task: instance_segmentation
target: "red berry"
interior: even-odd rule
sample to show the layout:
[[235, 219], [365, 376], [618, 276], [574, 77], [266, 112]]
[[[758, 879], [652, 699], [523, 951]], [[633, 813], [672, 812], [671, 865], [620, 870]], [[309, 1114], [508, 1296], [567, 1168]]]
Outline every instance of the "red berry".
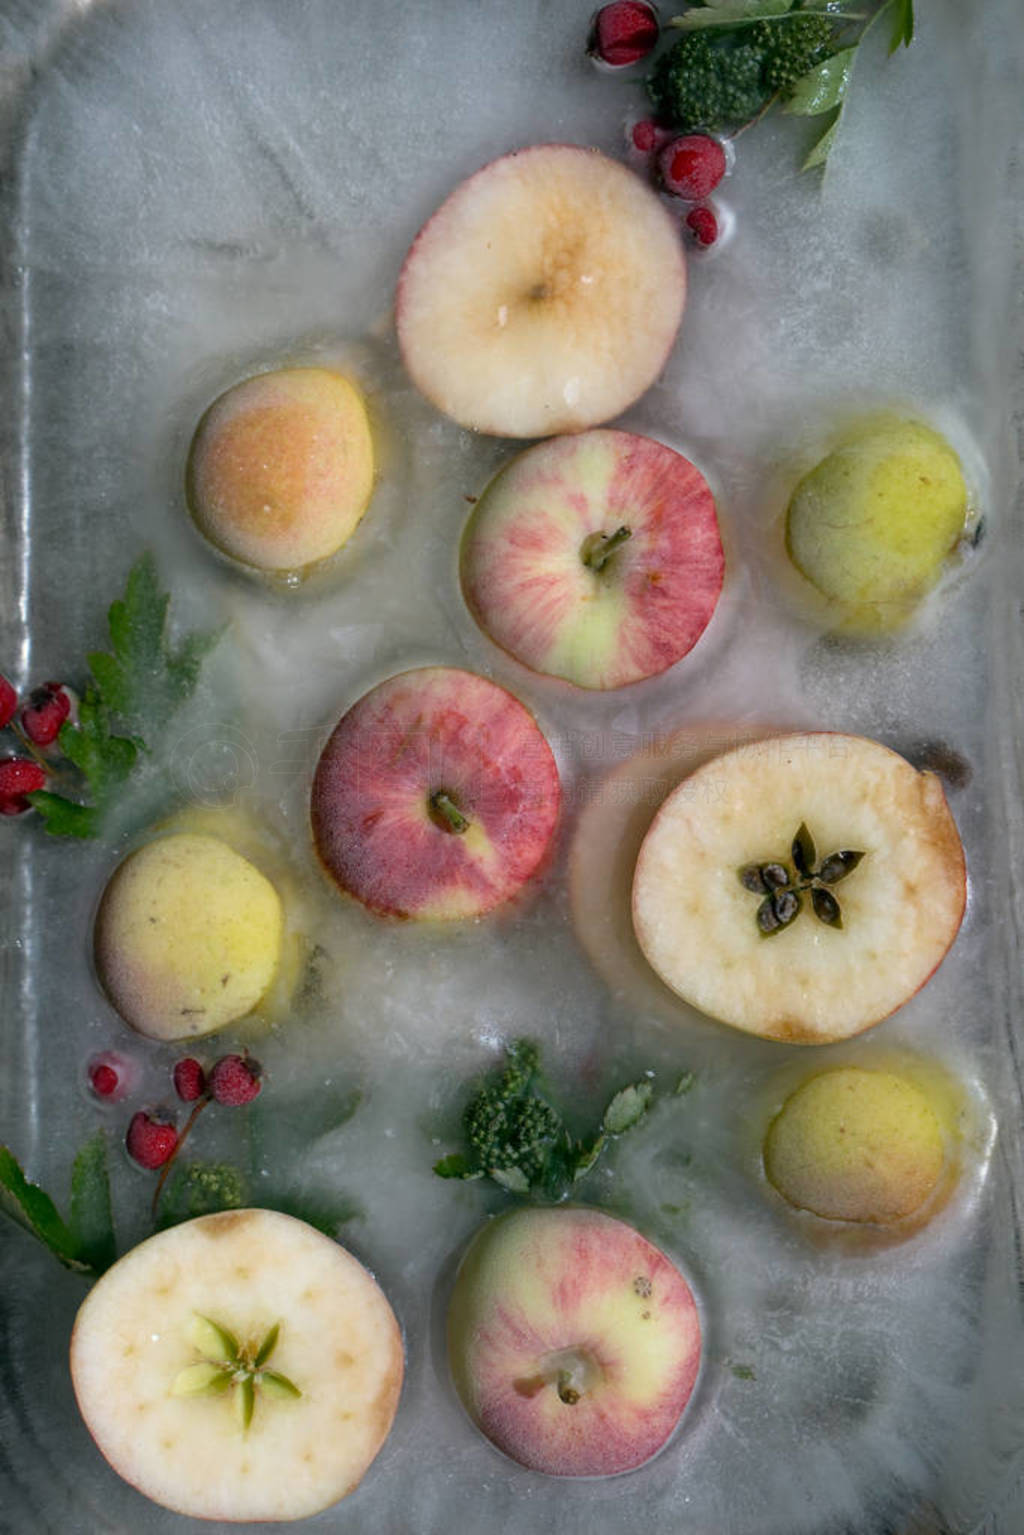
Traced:
[[598, 11], [594, 19], [588, 50], [592, 57], [607, 65], [617, 68], [634, 64], [648, 55], [656, 45], [660, 33], [655, 7], [644, 0], [614, 0]]
[[136, 1063], [113, 1051], [105, 1051], [91, 1058], [86, 1067], [89, 1084], [95, 1096], [108, 1101], [119, 1101], [127, 1095], [138, 1079], [139, 1072]]
[[257, 1096], [261, 1089], [261, 1070], [259, 1063], [245, 1056], [234, 1054], [220, 1058], [210, 1070], [207, 1084], [209, 1092], [216, 1102], [229, 1106], [239, 1106], [249, 1102]]
[[198, 1060], [193, 1057], [185, 1057], [178, 1061], [173, 1068], [173, 1083], [179, 1098], [186, 1102], [195, 1102], [206, 1093], [206, 1077], [202, 1066]]
[[17, 704], [17, 692], [7, 678], [0, 674], [0, 729], [5, 728], [10, 722], [16, 712]]
[[154, 1170], [163, 1166], [175, 1152], [180, 1138], [174, 1125], [142, 1110], [135, 1114], [130, 1122], [126, 1136], [126, 1145], [129, 1155], [146, 1170]]
[[692, 134], [672, 139], [660, 152], [659, 167], [664, 188], [674, 195], [693, 201], [703, 199], [711, 193], [721, 180], [727, 168], [726, 152], [720, 141], [705, 134]]
[[702, 247], [709, 247], [715, 243], [719, 234], [719, 226], [717, 216], [712, 208], [705, 205], [690, 210], [685, 219], [686, 226], [691, 232], [695, 242]]
[[671, 130], [662, 127], [650, 119], [642, 119], [633, 124], [630, 134], [630, 141], [633, 147], [642, 154], [650, 154], [659, 150], [673, 138]]
[[57, 682], [49, 682], [33, 690], [21, 715], [21, 726], [29, 740], [38, 747], [48, 747], [56, 740], [62, 725], [71, 712], [73, 699], [69, 689]]
[[47, 780], [46, 771], [37, 763], [28, 758], [7, 757], [0, 760], [0, 814], [11, 816], [19, 815], [32, 808], [25, 795], [45, 788]]

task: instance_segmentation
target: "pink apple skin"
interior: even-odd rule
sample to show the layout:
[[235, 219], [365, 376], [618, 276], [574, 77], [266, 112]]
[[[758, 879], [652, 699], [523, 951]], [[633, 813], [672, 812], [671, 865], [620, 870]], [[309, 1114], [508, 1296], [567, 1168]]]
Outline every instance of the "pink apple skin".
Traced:
[[[690, 652], [711, 620], [724, 580], [724, 557], [713, 495], [699, 470], [682, 455], [652, 439], [610, 428], [544, 442], [519, 455], [491, 482], [470, 518], [462, 543], [461, 576], [465, 598], [477, 621], [496, 643], [533, 670], [557, 676], [584, 688], [616, 688], [660, 673]], [[602, 570], [586, 562], [620, 528], [629, 528], [629, 536], [611, 552]]]
[[[460, 669], [433, 667], [401, 673], [372, 689], [343, 716], [322, 753], [312, 788], [312, 829], [317, 852], [336, 884], [379, 914], [426, 919], [449, 919], [478, 916], [512, 897], [542, 865], [550, 847], [559, 815], [560, 785], [552, 750], [524, 705], [498, 685]], [[454, 832], [430, 799], [444, 792], [468, 825]]]
[[454, 1382], [468, 1412], [484, 1434], [509, 1457], [532, 1469], [559, 1476], [612, 1475], [637, 1468], [658, 1452], [672, 1435], [694, 1389], [701, 1358], [701, 1327], [691, 1287], [667, 1257], [630, 1226], [593, 1208], [563, 1207], [521, 1208], [486, 1225], [474, 1239], [459, 1270], [449, 1312], [449, 1354]]

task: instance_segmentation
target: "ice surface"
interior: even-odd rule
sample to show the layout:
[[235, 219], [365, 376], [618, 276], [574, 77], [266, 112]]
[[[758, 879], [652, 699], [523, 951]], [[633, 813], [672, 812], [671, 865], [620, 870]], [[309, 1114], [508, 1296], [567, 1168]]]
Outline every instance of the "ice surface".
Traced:
[[[455, 550], [468, 505], [509, 451], [439, 418], [403, 377], [389, 320], [395, 277], [416, 228], [460, 176], [509, 147], [553, 138], [618, 150], [637, 86], [594, 73], [580, 57], [589, 4], [485, 0], [409, 5], [374, 0], [111, 0], [93, 5], [3, 0], [0, 61], [12, 91], [38, 66], [13, 132], [5, 300], [9, 395], [3, 632], [28, 677], [50, 676], [102, 640], [103, 610], [140, 548], [155, 547], [184, 622], [230, 625], [206, 691], [171, 743], [175, 776], [202, 801], [226, 792], [269, 829], [265, 856], [290, 876], [292, 920], [319, 949], [316, 985], [286, 1023], [240, 1034], [264, 1059], [270, 1086], [242, 1130], [211, 1115], [196, 1152], [245, 1157], [261, 1197], [314, 1199], [350, 1214], [341, 1234], [380, 1276], [405, 1326], [410, 1371], [394, 1434], [360, 1492], [311, 1527], [340, 1531], [667, 1532], [677, 1535], [899, 1535], [979, 1529], [1016, 1452], [1024, 1405], [1013, 1261], [1016, 1085], [1009, 1068], [1002, 927], [1007, 854], [995, 786], [1004, 774], [1002, 636], [1010, 612], [1008, 411], [1010, 255], [1005, 147], [1018, 128], [1020, 46], [1015, 2], [919, 4], [919, 38], [907, 54], [864, 61], [825, 184], [795, 172], [810, 126], [775, 118], [743, 138], [723, 196], [737, 216], [733, 238], [709, 259], [693, 261], [684, 336], [662, 378], [621, 424], [658, 436], [695, 458], [718, 493], [731, 566], [724, 602], [696, 652], [665, 677], [607, 698], [571, 695], [502, 657], [476, 630], [458, 596]], [[655, 988], [613, 992], [573, 935], [564, 876], [574, 824], [604, 766], [681, 723], [774, 721], [863, 730], [909, 753], [936, 741], [967, 758], [973, 776], [951, 796], [972, 863], [971, 911], [953, 956], [917, 999], [841, 1058], [868, 1059], [876, 1043], [929, 1052], [970, 1085], [972, 1140], [964, 1182], [944, 1216], [905, 1245], [858, 1255], [814, 1244], [764, 1196], [755, 1155], [773, 1072], [814, 1061], [701, 1021]], [[533, 1033], [578, 1115], [645, 1068], [668, 1090], [684, 1068], [697, 1073], [691, 1094], [667, 1101], [585, 1192], [644, 1226], [691, 1270], [708, 1324], [705, 1372], [685, 1431], [642, 1473], [608, 1482], [556, 1483], [513, 1468], [476, 1435], [446, 1385], [443, 1305], [458, 1248], [499, 1196], [430, 1175], [458, 1119], [460, 1083], [518, 1033]], [[306, 827], [309, 773], [344, 706], [391, 671], [427, 662], [470, 666], [513, 688], [538, 714], [563, 767], [569, 807], [558, 858], [537, 894], [510, 911], [447, 933], [381, 924], [335, 896], [315, 868]], [[919, 411], [948, 432], [965, 457], [990, 533], [973, 560], [906, 635], [871, 648], [825, 641], [782, 601], [772, 565], [786, 481], [846, 414], [881, 406]], [[382, 482], [363, 526], [335, 564], [297, 592], [240, 576], [203, 547], [184, 514], [181, 471], [194, 421], [216, 393], [249, 371], [279, 363], [338, 362], [364, 382], [382, 447]], [[46, 1185], [61, 1188], [73, 1147], [99, 1117], [77, 1080], [86, 1056], [105, 1046], [135, 1048], [95, 987], [87, 951], [93, 909], [116, 854], [13, 837], [3, 968], [6, 1075], [0, 1079], [0, 1128]], [[62, 1351], [81, 1286], [4, 1227], [0, 1357], [4, 1529], [133, 1530], [171, 1535], [183, 1522], [142, 1502], [102, 1465], [74, 1411]], [[141, 1235], [150, 1184], [119, 1161], [115, 1173], [126, 1238]], [[169, 1051], [145, 1050], [147, 1094], [166, 1098]], [[1010, 1128], [989, 1162], [989, 1102]], [[20, 518], [31, 530], [32, 564], [21, 566]]]

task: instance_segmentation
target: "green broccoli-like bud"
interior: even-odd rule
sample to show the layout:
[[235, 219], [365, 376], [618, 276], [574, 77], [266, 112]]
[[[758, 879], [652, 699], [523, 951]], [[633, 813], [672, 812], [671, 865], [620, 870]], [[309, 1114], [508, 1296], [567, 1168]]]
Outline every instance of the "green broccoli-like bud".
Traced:
[[753, 118], [769, 100], [771, 92], [764, 84], [761, 75], [762, 54], [760, 50], [746, 42], [737, 43], [731, 35], [713, 40], [704, 34], [688, 34], [679, 39], [660, 59], [648, 84], [648, 91], [659, 119], [685, 132], [718, 129]]
[[778, 21], [758, 22], [751, 30], [751, 44], [763, 54], [762, 77], [769, 93], [788, 93], [800, 78], [827, 58], [834, 49], [834, 22], [827, 16], [811, 15]]

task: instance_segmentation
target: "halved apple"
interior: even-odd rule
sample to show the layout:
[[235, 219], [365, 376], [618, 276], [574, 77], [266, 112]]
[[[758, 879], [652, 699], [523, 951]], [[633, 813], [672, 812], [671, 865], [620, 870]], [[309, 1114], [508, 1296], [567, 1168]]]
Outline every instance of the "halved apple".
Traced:
[[849, 1037], [881, 1020], [910, 998], [935, 970], [957, 934], [965, 906], [966, 874], [962, 845], [938, 777], [918, 771], [890, 749], [863, 737], [815, 732], [754, 743], [714, 759], [682, 782], [663, 804], [641, 846], [633, 883], [633, 922], [638, 941], [651, 966], [674, 991], [707, 1015], [753, 1034], [792, 1042], [817, 1043]]
[[591, 149], [548, 143], [513, 152], [489, 164], [458, 186], [421, 230], [405, 259], [396, 294], [396, 324], [404, 362], [415, 384], [431, 402], [463, 425], [485, 433], [521, 438], [578, 430], [618, 416], [651, 385], [666, 361], [682, 318], [686, 289], [685, 262], [678, 228], [651, 188], [623, 165]]
[[449, 1311], [449, 1354], [454, 1382], [467, 1411], [485, 1435], [509, 1457], [535, 1470], [562, 1476], [608, 1475], [634, 1469], [656, 1454], [673, 1434], [693, 1392], [701, 1359], [701, 1327], [695, 1299], [686, 1280], [670, 1259], [628, 1224], [595, 1209], [562, 1206], [518, 1209], [489, 1223], [476, 1235], [459, 1269]]
[[605, 428], [550, 440], [527, 450], [501, 471], [483, 494], [470, 519], [461, 544], [461, 580], [467, 603], [482, 628], [503, 648], [527, 666], [586, 688], [614, 688], [660, 673], [687, 654], [699, 640], [713, 614], [723, 583], [724, 558], [713, 496], [701, 472], [684, 456], [653, 439]]
[[239, 1521], [299, 1519], [324, 1509], [355, 1489], [391, 1430], [403, 1376], [403, 1349], [396, 1317], [374, 1278], [345, 1249], [303, 1222], [271, 1210], [248, 1209], [201, 1217], [158, 1234], [129, 1252], [100, 1279], [79, 1309], [71, 1342], [71, 1372], [78, 1405], [94, 1440], [115, 1471], [153, 1501], [193, 1518]]
[[537, 871], [549, 851], [559, 814], [561, 788], [551, 748], [527, 709], [504, 689], [484, 678], [456, 668], [432, 667], [401, 673], [370, 690], [342, 717], [321, 755], [312, 789], [311, 813], [314, 842], [322, 863], [339, 887], [379, 914], [426, 919], [476, 917], [512, 897]]

